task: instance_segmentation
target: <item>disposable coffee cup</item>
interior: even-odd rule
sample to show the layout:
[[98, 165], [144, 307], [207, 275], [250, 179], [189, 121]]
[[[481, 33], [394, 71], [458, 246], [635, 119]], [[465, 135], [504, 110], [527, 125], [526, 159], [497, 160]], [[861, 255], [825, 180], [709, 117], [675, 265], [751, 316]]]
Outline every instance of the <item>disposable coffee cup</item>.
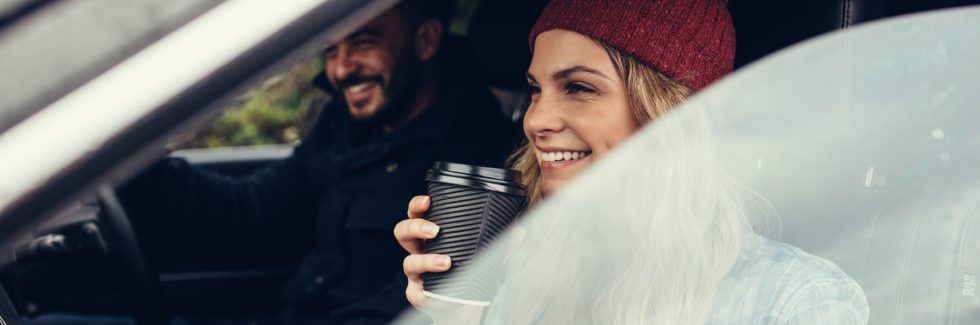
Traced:
[[[520, 171], [445, 162], [436, 162], [426, 175], [430, 205], [426, 218], [440, 227], [439, 233], [435, 238], [424, 241], [424, 252], [451, 256], [452, 267], [446, 272], [424, 274], [424, 294], [431, 298], [469, 305], [488, 306], [498, 286], [502, 268], [501, 259], [482, 262], [479, 268], [470, 270], [477, 255], [501, 235], [526, 207], [526, 190], [521, 181]], [[458, 273], [465, 273], [465, 281], [450, 279]]]

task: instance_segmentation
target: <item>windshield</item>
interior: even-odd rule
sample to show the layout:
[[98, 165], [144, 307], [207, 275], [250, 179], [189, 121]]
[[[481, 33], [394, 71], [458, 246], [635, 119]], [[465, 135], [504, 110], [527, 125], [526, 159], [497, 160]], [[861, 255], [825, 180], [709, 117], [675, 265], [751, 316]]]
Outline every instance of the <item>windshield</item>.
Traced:
[[892, 19], [809, 41], [744, 68], [648, 126], [565, 188], [530, 211], [513, 230], [456, 280], [466, 282], [487, 281], [487, 274], [502, 284], [485, 315], [486, 323], [628, 323], [632, 320], [665, 320], [669, 323], [734, 322], [759, 323], [767, 318], [749, 318], [754, 313], [779, 316], [780, 309], [808, 303], [793, 294], [794, 289], [834, 295], [846, 316], [876, 324], [980, 323], [980, 306], [975, 289], [980, 261], [973, 258], [980, 248], [976, 232], [980, 191], [980, 110], [980, 69], [976, 53], [980, 53], [980, 8], [972, 7]]

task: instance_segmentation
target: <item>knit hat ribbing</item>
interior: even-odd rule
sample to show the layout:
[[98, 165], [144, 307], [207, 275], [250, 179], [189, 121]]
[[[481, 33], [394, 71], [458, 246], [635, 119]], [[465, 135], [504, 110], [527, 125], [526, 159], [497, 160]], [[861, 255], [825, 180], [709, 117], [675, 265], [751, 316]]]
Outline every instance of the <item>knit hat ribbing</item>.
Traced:
[[726, 0], [552, 0], [545, 8], [529, 36], [531, 50], [539, 33], [554, 29], [561, 29], [576, 32], [606, 43], [631, 55], [669, 77], [697, 91], [732, 71], [735, 46], [735, 33], [731, 18], [728, 12]]

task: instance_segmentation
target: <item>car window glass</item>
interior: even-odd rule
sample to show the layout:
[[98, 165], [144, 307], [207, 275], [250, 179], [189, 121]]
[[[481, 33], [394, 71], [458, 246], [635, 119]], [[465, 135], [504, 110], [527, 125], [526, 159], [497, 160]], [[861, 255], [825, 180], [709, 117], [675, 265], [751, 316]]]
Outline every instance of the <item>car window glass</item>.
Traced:
[[226, 111], [203, 128], [175, 136], [167, 144], [168, 149], [173, 150], [287, 144], [293, 144], [301, 140], [314, 125], [321, 108], [332, 98], [328, 93], [314, 84], [314, 79], [323, 70], [323, 57], [317, 53], [301, 60], [289, 68], [266, 79], [259, 85], [251, 88], [227, 105]]
[[96, 76], [216, 5], [220, 0], [137, 0], [131, 1], [89, 0], [83, 1], [52, 1], [5, 26], [0, 32], [0, 89], [0, 132], [4, 131], [48, 104]]

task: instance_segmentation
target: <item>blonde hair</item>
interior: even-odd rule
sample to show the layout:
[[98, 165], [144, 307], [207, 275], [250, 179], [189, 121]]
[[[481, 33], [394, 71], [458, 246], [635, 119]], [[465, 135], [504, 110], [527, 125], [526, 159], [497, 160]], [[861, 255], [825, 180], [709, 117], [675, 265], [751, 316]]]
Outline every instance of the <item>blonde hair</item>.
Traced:
[[[634, 150], [616, 158], [631, 162], [628, 176], [617, 175], [611, 181], [607, 205], [588, 203], [592, 192], [569, 192], [561, 204], [546, 204], [545, 212], [522, 222], [528, 235], [521, 248], [508, 263], [498, 311], [508, 324], [546, 323], [565, 324], [591, 323], [596, 324], [695, 324], [703, 322], [711, 310], [715, 293], [740, 251], [743, 232], [747, 229], [741, 203], [733, 187], [716, 166], [711, 149], [711, 131], [704, 111], [690, 110], [684, 113], [702, 114], [697, 118], [660, 117], [685, 100], [691, 91], [680, 83], [667, 77], [633, 57], [607, 45], [602, 44], [624, 82], [633, 114], [642, 126], [657, 119], [661, 125], [644, 136], [644, 141], [656, 142], [657, 158], [646, 152]], [[524, 172], [531, 204], [537, 204], [541, 198], [537, 184], [540, 174], [533, 152], [526, 146], [515, 154], [514, 167]]]
[[[604, 43], [597, 41], [606, 51], [620, 77], [624, 82], [631, 112], [640, 125], [645, 125], [667, 112], [673, 107], [684, 101], [691, 92], [689, 88], [678, 82], [662, 74], [630, 55]], [[527, 187], [529, 205], [533, 205], [540, 201], [541, 195], [539, 186], [540, 176], [540, 171], [537, 159], [529, 143], [526, 143], [512, 155], [510, 160], [513, 168], [522, 172], [523, 176], [523, 181]]]

